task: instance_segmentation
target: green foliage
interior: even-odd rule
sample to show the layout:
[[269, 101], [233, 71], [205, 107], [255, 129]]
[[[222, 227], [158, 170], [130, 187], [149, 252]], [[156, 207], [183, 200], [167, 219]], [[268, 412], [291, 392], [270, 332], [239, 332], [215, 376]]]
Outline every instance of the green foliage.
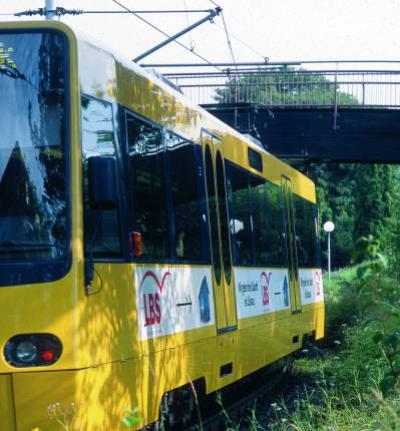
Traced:
[[242, 76], [238, 78], [233, 77], [226, 88], [216, 90], [216, 101], [220, 103], [247, 102], [245, 103], [259, 103], [271, 105], [289, 104], [302, 105], [318, 104], [327, 105], [333, 105], [336, 99], [340, 104], [349, 105], [357, 105], [358, 101], [355, 97], [347, 93], [341, 92], [338, 85], [326, 78], [323, 74], [317, 73], [304, 73], [305, 69], [295, 69], [289, 66], [284, 66], [273, 70], [267, 71], [260, 68], [257, 75], [252, 75]]
[[382, 275], [388, 267], [386, 257], [381, 252], [381, 241], [370, 234], [366, 237], [360, 237], [356, 242], [357, 247], [353, 253], [353, 260], [362, 259], [362, 263], [357, 267], [357, 274], [360, 284], [359, 292], [367, 288], [375, 292], [380, 293], [380, 282], [382, 279]]
[[[376, 318], [383, 317], [377, 323], [386, 322], [389, 318], [386, 308], [382, 311], [372, 303], [370, 308], [365, 306], [363, 296], [370, 289], [377, 293], [380, 300], [385, 304], [396, 293], [389, 287], [394, 285], [394, 280], [388, 273], [387, 260], [381, 255], [380, 242], [371, 236], [367, 236], [358, 241], [358, 248], [355, 257], [364, 256], [365, 263], [333, 273], [330, 281], [324, 279], [324, 286], [328, 320], [327, 325], [328, 340], [325, 346], [324, 356], [312, 356], [297, 360], [294, 366], [294, 384], [289, 383], [283, 394], [265, 402], [262, 407], [259, 401], [257, 412], [251, 411], [247, 420], [242, 421], [242, 425], [247, 423], [257, 427], [252, 429], [274, 431], [356, 431], [367, 430], [371, 431], [400, 430], [400, 390], [396, 385], [396, 377], [391, 373], [387, 355], [392, 355], [400, 347], [400, 338], [389, 333], [379, 334]], [[380, 292], [381, 280], [385, 280], [383, 284], [388, 286]]]
[[355, 257], [363, 257], [364, 261], [358, 268], [360, 304], [366, 316], [365, 324], [371, 327], [374, 332], [371, 339], [381, 350], [382, 355], [385, 360], [384, 373], [380, 383], [380, 389], [383, 395], [387, 396], [394, 392], [398, 393], [400, 388], [400, 308], [399, 303], [400, 297], [396, 282], [388, 274], [387, 260], [381, 253], [380, 241], [370, 235], [362, 238], [358, 241], [359, 248], [355, 251]]
[[357, 278], [357, 267], [350, 267], [332, 273], [331, 280], [324, 279], [324, 290], [326, 313], [326, 324], [328, 337], [335, 340], [341, 338], [342, 330], [342, 325], [354, 324], [359, 315], [357, 306], [358, 302], [358, 298], [356, 282]]
[[[329, 352], [324, 359], [302, 359], [296, 363], [296, 370], [307, 382], [302, 392], [300, 392], [295, 403], [284, 402], [288, 412], [288, 422], [293, 425], [294, 429], [303, 431], [324, 430], [376, 430], [391, 429], [392, 420], [385, 415], [385, 411], [377, 402], [375, 393], [379, 392], [379, 383], [382, 378], [382, 360], [379, 356], [379, 349], [366, 334], [365, 328], [360, 324], [353, 327], [342, 326], [342, 342], [336, 349]], [[276, 428], [283, 431], [284, 427]]]
[[328, 339], [324, 349], [324, 355], [311, 356], [295, 361], [292, 382], [288, 383], [283, 393], [258, 403], [258, 409], [251, 409], [247, 417], [237, 423], [226, 414], [226, 427], [231, 430], [244, 429], [276, 431], [367, 431], [400, 430], [399, 351], [400, 347], [399, 320], [400, 316], [395, 313], [400, 303], [395, 281], [381, 250], [381, 242], [369, 234], [358, 241], [354, 259], [364, 258], [360, 264], [333, 273], [330, 281], [324, 278], [324, 285], [327, 316], [327, 331]]
[[385, 253], [388, 257], [390, 265], [393, 271], [398, 277], [400, 274], [400, 217], [397, 215], [400, 214], [400, 200], [398, 197], [398, 191], [400, 187], [400, 165], [392, 167], [393, 173], [392, 177], [393, 187], [392, 193], [389, 186], [388, 192], [391, 196], [392, 209], [391, 216], [387, 220], [386, 230], [387, 234], [386, 236]]
[[354, 238], [358, 238], [364, 236], [368, 233], [379, 239], [382, 245], [387, 245], [389, 235], [387, 222], [392, 216], [392, 207], [395, 194], [395, 187], [393, 173], [393, 168], [389, 165], [358, 165], [356, 174], [357, 194], [355, 201], [355, 219], [357, 220], [354, 231]]
[[[380, 240], [381, 246], [389, 256], [391, 261], [400, 263], [400, 223], [396, 214], [400, 207], [395, 200], [397, 189], [400, 185], [400, 175], [398, 167], [388, 165], [323, 163], [311, 164], [298, 163], [294, 166], [305, 173], [316, 183], [317, 197], [319, 205], [321, 225], [327, 220], [333, 220], [337, 229], [331, 234], [332, 248], [332, 263], [335, 268], [345, 267], [350, 264], [355, 244], [355, 240], [361, 236], [367, 237], [370, 233]], [[323, 256], [326, 256], [326, 234], [321, 230], [321, 245]]]
[[138, 415], [139, 411], [137, 407], [134, 408], [130, 410], [127, 410], [126, 414], [127, 415], [123, 417], [122, 421], [125, 426], [129, 428], [135, 428], [142, 423], [142, 418]]
[[353, 241], [355, 225], [355, 202], [357, 194], [357, 188], [356, 175], [357, 165], [351, 164], [340, 164], [326, 163], [310, 164], [298, 163], [293, 165], [310, 177], [316, 184], [317, 197], [320, 215], [320, 225], [321, 247], [323, 255], [326, 260], [326, 235], [322, 228], [323, 223], [328, 220], [334, 221], [336, 227], [331, 236], [332, 263], [335, 268], [345, 267], [349, 265], [354, 247]]
[[220, 414], [223, 418], [225, 423], [225, 430], [228, 431], [239, 431], [240, 429], [240, 423], [237, 423], [232, 419], [227, 411], [224, 406], [222, 399], [221, 393], [217, 391], [216, 396], [216, 402], [217, 404], [220, 408]]

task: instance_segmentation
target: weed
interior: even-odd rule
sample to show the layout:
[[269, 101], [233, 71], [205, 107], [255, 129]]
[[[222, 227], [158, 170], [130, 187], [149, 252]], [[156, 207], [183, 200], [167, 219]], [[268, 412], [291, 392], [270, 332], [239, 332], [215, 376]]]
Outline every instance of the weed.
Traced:
[[[400, 391], [395, 387], [388, 393], [382, 393], [382, 382], [391, 370], [387, 352], [395, 358], [394, 352], [400, 345], [396, 340], [391, 339], [391, 344], [385, 347], [374, 335], [383, 327], [385, 335], [397, 329], [394, 317], [388, 304], [398, 303], [396, 289], [390, 289], [397, 284], [389, 275], [384, 259], [377, 255], [380, 247], [375, 247], [373, 238], [368, 238], [362, 245], [369, 247], [368, 264], [362, 263], [332, 274], [331, 282], [324, 281], [326, 295], [327, 321], [327, 332], [330, 338], [324, 345], [324, 355], [317, 357], [313, 356], [296, 360], [291, 378], [294, 383], [281, 395], [282, 399], [276, 399], [259, 402], [257, 410], [253, 409], [244, 423], [248, 424], [246, 429], [276, 431], [371, 431], [400, 430]], [[250, 428], [250, 423], [256, 424], [260, 428]], [[377, 301], [369, 303], [373, 299]], [[230, 423], [231, 429], [235, 429]]]
[[139, 411], [137, 407], [136, 407], [132, 409], [127, 409], [126, 413], [126, 417], [125, 415], [122, 420], [123, 424], [129, 428], [135, 428], [139, 425], [141, 424], [143, 419], [138, 415]]
[[76, 410], [75, 403], [71, 403], [63, 404], [59, 402], [55, 402], [48, 406], [48, 413], [49, 419], [54, 421], [60, 426], [62, 430], [67, 431], [73, 431], [73, 424], [75, 416]]
[[239, 431], [240, 429], [240, 423], [235, 423], [233, 419], [230, 416], [223, 404], [222, 397], [220, 392], [216, 392], [216, 402], [218, 406], [219, 406], [221, 410], [220, 411], [221, 416], [224, 418], [225, 424], [225, 431]]

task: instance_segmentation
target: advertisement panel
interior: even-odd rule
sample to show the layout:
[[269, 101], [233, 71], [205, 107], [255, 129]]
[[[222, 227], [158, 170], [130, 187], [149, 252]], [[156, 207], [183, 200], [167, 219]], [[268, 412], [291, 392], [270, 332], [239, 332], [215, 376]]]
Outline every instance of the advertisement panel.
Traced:
[[323, 290], [322, 271], [319, 269], [299, 269], [299, 277], [301, 296], [301, 304], [304, 305], [323, 301], [324, 297]]
[[139, 332], [140, 339], [145, 340], [178, 333], [215, 324], [215, 313], [210, 269], [204, 268], [180, 268], [152, 267], [135, 268], [134, 274], [137, 297]]
[[288, 271], [285, 269], [267, 269], [241, 268], [234, 270], [238, 319], [240, 319], [278, 311], [286, 309], [290, 307], [290, 297], [288, 279]]

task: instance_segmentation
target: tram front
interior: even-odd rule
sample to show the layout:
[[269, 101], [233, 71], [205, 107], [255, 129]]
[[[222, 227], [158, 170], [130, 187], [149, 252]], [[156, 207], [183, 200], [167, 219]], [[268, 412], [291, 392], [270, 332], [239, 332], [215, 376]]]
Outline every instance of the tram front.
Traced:
[[[70, 143], [72, 139], [71, 116], [69, 37], [61, 24], [32, 23], [1, 23], [0, 28], [0, 349], [0, 427], [2, 431], [31, 429], [44, 424], [47, 404], [51, 398], [55, 402], [65, 399], [72, 390], [72, 384], [61, 385], [66, 381], [59, 371], [77, 368], [77, 304], [79, 300], [78, 277], [82, 265], [76, 263], [79, 252], [79, 241], [72, 241], [75, 221], [79, 217], [73, 218], [74, 198], [71, 168], [74, 155]], [[59, 386], [52, 385], [54, 392], [49, 398], [47, 381], [37, 376], [60, 374]]]

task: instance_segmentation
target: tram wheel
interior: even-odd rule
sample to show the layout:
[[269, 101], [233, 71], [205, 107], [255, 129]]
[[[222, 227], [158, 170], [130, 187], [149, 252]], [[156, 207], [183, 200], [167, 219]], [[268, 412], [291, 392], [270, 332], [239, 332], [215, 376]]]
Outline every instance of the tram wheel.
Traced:
[[194, 423], [196, 416], [196, 401], [191, 387], [189, 385], [164, 394], [164, 395], [161, 401], [160, 410], [160, 418], [159, 423], [160, 429], [167, 431], [182, 431], [191, 427]]

